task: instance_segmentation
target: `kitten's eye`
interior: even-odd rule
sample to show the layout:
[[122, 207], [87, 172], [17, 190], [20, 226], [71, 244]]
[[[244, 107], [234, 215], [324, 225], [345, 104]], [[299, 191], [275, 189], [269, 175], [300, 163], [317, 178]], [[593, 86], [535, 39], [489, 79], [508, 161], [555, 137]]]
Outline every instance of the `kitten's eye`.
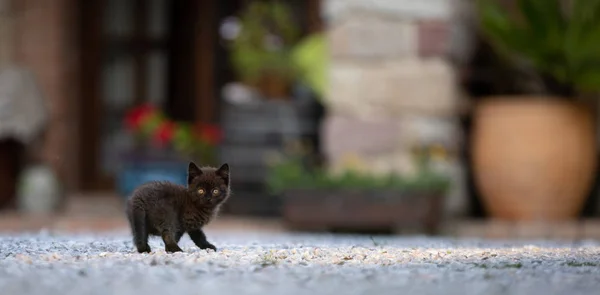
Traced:
[[200, 195], [204, 195], [205, 194], [205, 190], [201, 188], [198, 190], [198, 192]]
[[217, 189], [213, 189], [212, 194], [214, 195], [218, 195], [219, 194], [219, 190]]

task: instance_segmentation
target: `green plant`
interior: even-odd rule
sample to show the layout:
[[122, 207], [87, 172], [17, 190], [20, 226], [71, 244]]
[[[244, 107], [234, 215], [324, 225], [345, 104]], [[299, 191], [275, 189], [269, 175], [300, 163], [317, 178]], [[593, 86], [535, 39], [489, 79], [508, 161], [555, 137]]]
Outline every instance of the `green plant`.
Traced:
[[480, 17], [482, 31], [499, 54], [514, 64], [519, 64], [534, 70], [548, 93], [569, 98], [597, 93], [600, 89], [600, 0], [574, 0], [570, 1], [558, 0], [516, 0], [516, 11], [512, 11], [501, 6], [497, 0], [477, 0], [477, 6]]
[[231, 45], [231, 60], [239, 78], [245, 83], [256, 84], [263, 74], [272, 74], [290, 80], [294, 79], [297, 71], [290, 57], [291, 52], [299, 37], [299, 30], [288, 7], [284, 3], [277, 1], [252, 1], [243, 12], [240, 18], [241, 32], [233, 41]]
[[271, 163], [267, 179], [267, 186], [271, 192], [277, 194], [289, 189], [340, 189], [363, 190], [393, 190], [406, 192], [407, 191], [439, 191], [444, 192], [448, 190], [450, 186], [450, 182], [447, 177], [432, 170], [429, 163], [429, 156], [425, 153], [420, 153], [415, 158], [418, 169], [416, 174], [411, 176], [404, 176], [393, 173], [386, 175], [378, 175], [366, 172], [361, 172], [350, 169], [338, 174], [334, 174], [327, 171], [325, 169], [313, 167], [306, 162], [304, 155], [300, 154], [289, 155], [275, 163]]
[[320, 97], [324, 96], [326, 84], [327, 52], [325, 35], [322, 33], [315, 33], [303, 38], [293, 49], [291, 57], [298, 71], [300, 79]]

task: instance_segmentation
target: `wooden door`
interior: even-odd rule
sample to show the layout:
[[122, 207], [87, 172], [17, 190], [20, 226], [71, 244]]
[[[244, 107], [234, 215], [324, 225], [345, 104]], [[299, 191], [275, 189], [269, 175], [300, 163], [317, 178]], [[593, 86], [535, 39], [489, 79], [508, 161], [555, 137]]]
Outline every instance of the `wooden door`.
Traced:
[[168, 90], [170, 13], [171, 0], [82, 0], [81, 23], [82, 72], [81, 135], [82, 140], [80, 156], [81, 172], [80, 179], [81, 187], [85, 190], [100, 190], [113, 188], [113, 180], [119, 161], [119, 155], [129, 138], [123, 128], [122, 121], [128, 109], [139, 103], [148, 102], [161, 106], [165, 104]]

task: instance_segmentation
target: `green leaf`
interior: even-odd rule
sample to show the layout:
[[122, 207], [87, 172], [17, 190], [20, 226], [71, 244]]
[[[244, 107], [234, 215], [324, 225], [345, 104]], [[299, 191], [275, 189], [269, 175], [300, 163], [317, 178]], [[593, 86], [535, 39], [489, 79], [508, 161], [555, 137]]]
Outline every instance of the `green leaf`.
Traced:
[[583, 68], [589, 59], [597, 59], [600, 53], [600, 0], [578, 0], [573, 2], [573, 7], [570, 20], [570, 24], [567, 32], [565, 48], [567, 59], [573, 72], [577, 72], [582, 66]]
[[546, 43], [553, 45], [561, 38], [564, 27], [564, 20], [559, 1], [537, 0], [519, 0], [518, 4], [522, 12], [525, 22], [531, 33], [531, 35], [539, 40], [546, 40]]
[[320, 97], [323, 97], [325, 93], [326, 83], [327, 53], [326, 42], [324, 34], [323, 33], [311, 35], [302, 40], [296, 47], [292, 53], [291, 57], [295, 65], [300, 71], [302, 80]]
[[483, 31], [489, 36], [497, 40], [504, 40], [508, 39], [511, 31], [514, 30], [513, 26], [504, 10], [497, 5], [497, 4], [487, 0], [479, 0], [477, 3], [481, 15], [482, 27]]
[[436, 173], [428, 169], [422, 171], [413, 177], [406, 177], [391, 173], [387, 175], [376, 175], [360, 171], [347, 170], [340, 174], [333, 175], [329, 173], [324, 169], [307, 167], [303, 162], [301, 156], [295, 155], [290, 155], [284, 160], [276, 164], [269, 166], [267, 185], [270, 192], [275, 193], [280, 193], [287, 189], [305, 188], [330, 189], [339, 189], [372, 190], [391, 189], [403, 191], [411, 190], [440, 191], [444, 192], [449, 188], [450, 180], [445, 175]]
[[500, 7], [496, 2], [488, 0], [479, 0], [478, 5], [481, 15], [481, 26], [484, 34], [497, 48], [501, 53], [508, 57], [512, 57], [515, 52], [524, 51], [528, 50], [524, 43], [530, 41], [527, 30], [519, 26], [515, 21], [510, 19], [506, 10]]
[[586, 67], [581, 69], [575, 78], [575, 83], [582, 91], [590, 93], [599, 92], [600, 90], [600, 59], [594, 63], [590, 64]]
[[589, 64], [595, 64], [600, 58], [600, 0], [574, 0], [571, 7], [562, 7], [562, 0], [518, 0], [518, 6], [522, 19], [511, 17], [510, 13], [500, 7], [496, 0], [478, 0], [477, 7], [480, 14], [482, 30], [485, 36], [500, 54], [510, 62], [524, 61], [541, 75], [549, 75], [560, 83], [574, 87], [576, 91], [588, 91], [596, 89], [596, 72], [599, 68], [590, 69]]

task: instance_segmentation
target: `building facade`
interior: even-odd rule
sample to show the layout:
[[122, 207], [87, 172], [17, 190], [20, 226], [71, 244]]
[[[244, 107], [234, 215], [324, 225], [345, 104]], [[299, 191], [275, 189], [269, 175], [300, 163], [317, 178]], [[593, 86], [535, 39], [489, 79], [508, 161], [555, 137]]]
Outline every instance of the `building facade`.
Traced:
[[[310, 0], [309, 19], [313, 19], [313, 27], [326, 30], [329, 44], [329, 88], [326, 101], [329, 115], [323, 130], [323, 140], [326, 152], [334, 167], [343, 161], [344, 155], [355, 154], [367, 161], [369, 168], [378, 171], [412, 171], [411, 150], [421, 145], [441, 145], [450, 157], [438, 163], [439, 168], [450, 173], [458, 185], [454, 187], [447, 208], [452, 214], [464, 214], [467, 205], [464, 175], [464, 164], [459, 155], [464, 140], [459, 120], [466, 99], [458, 85], [460, 65], [467, 59], [471, 49], [469, 14], [463, 0]], [[103, 108], [102, 74], [107, 65], [102, 63], [110, 41], [101, 31], [103, 19], [120, 10], [111, 10], [112, 4], [130, 2], [145, 8], [161, 1], [0, 0], [0, 63], [23, 65], [35, 73], [50, 111], [50, 118], [42, 145], [33, 147], [44, 161], [52, 166], [71, 192], [103, 189], [100, 163], [103, 143], [108, 137], [101, 137], [102, 121], [117, 120], [100, 114], [98, 110]], [[138, 50], [166, 48], [180, 57], [179, 67], [169, 73], [180, 86], [176, 97], [187, 97], [194, 102], [176, 99], [172, 104], [191, 113], [182, 112], [182, 116], [211, 121], [217, 112], [215, 70], [218, 51], [209, 48], [216, 42], [217, 23], [223, 9], [216, 1], [180, 1], [179, 11], [190, 11], [178, 25], [181, 29], [170, 33], [165, 44], [137, 37], [130, 39], [133, 56]], [[122, 19], [132, 24], [135, 33], [156, 15], [149, 13]], [[132, 82], [134, 97], [148, 95], [147, 82]], [[151, 64], [133, 62], [134, 74], [150, 70]]]

